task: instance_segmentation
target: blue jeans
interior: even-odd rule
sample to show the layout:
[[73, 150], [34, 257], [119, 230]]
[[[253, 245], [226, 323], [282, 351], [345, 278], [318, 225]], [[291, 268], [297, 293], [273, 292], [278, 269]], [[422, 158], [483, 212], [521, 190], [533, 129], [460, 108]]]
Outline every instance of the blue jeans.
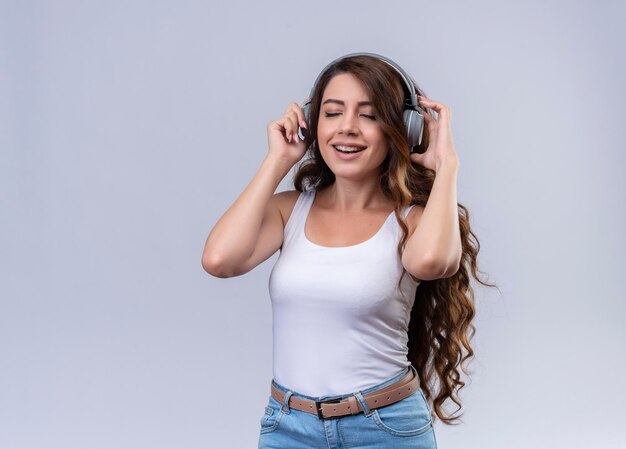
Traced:
[[[421, 389], [401, 400], [390, 405], [370, 410], [363, 398], [364, 394], [376, 391], [400, 379], [411, 369], [416, 369], [411, 365], [384, 382], [359, 392], [333, 396], [314, 397], [300, 394], [280, 385], [272, 378], [273, 385], [285, 393], [284, 402], [280, 403], [270, 394], [264, 415], [260, 421], [259, 449], [311, 448], [322, 449], [418, 448], [423, 449], [436, 449], [437, 446], [429, 406]], [[364, 411], [358, 414], [322, 419], [316, 415], [289, 407], [288, 402], [291, 395], [316, 401], [338, 398], [344, 399], [352, 395], [359, 401]]]

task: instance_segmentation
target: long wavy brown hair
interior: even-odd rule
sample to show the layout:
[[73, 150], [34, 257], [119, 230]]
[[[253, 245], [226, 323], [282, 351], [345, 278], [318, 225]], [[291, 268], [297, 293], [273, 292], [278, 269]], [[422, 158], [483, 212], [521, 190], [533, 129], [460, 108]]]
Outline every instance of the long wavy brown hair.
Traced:
[[[459, 367], [468, 376], [467, 361], [475, 355], [469, 342], [476, 332], [472, 322], [475, 315], [474, 291], [470, 284], [470, 274], [483, 285], [495, 287], [478, 278], [477, 257], [480, 247], [479, 241], [470, 229], [468, 209], [457, 202], [463, 254], [459, 270], [452, 277], [428, 281], [421, 280], [416, 292], [408, 330], [408, 358], [418, 372], [422, 390], [429, 404], [433, 420], [439, 417], [445, 424], [456, 424], [460, 416], [451, 417], [444, 412], [443, 404], [448, 398], [458, 405], [457, 411], [461, 409], [461, 402], [456, 394], [466, 383], [460, 379]], [[404, 234], [398, 244], [399, 257], [408, 239], [408, 227], [401, 214], [407, 206], [414, 204], [425, 207], [433, 186], [435, 172], [411, 161], [407, 136], [403, 118], [403, 103], [406, 88], [399, 74], [385, 62], [367, 55], [353, 55], [336, 62], [325, 71], [312, 93], [308, 129], [304, 140], [308, 151], [300, 162], [293, 179], [295, 189], [301, 192], [305, 190], [321, 190], [335, 182], [335, 176], [322, 158], [317, 140], [317, 125], [324, 90], [331, 78], [340, 73], [351, 73], [361, 81], [377, 112], [377, 117], [386, 137], [390, 151], [380, 167], [380, 187], [385, 196], [394, 204], [395, 215]], [[428, 147], [428, 132], [425, 128], [421, 145], [424, 149]], [[427, 96], [414, 80], [410, 79], [418, 95]], [[404, 269], [397, 286], [407, 272]]]

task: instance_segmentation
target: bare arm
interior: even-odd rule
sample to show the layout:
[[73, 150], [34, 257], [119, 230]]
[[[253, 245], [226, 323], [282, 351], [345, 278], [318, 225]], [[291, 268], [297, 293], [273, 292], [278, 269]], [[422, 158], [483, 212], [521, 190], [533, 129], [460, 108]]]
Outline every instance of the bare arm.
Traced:
[[423, 97], [418, 97], [423, 107], [431, 108], [438, 113], [438, 118], [432, 116], [428, 113], [423, 115], [428, 127], [428, 148], [424, 154], [411, 154], [411, 160], [435, 171], [436, 175], [430, 195], [416, 227], [411, 232], [402, 256], [402, 265], [418, 279], [430, 280], [451, 277], [458, 271], [462, 257], [462, 244], [459, 224], [456, 186], [459, 163], [452, 137], [451, 126], [451, 111], [448, 106], [440, 102]]
[[[270, 204], [273, 194], [283, 178], [290, 170], [292, 166], [267, 155], [263, 161], [258, 171], [246, 188], [213, 227], [206, 241], [202, 257], [202, 267], [209, 273], [218, 277], [229, 277], [241, 274], [246, 271], [242, 268], [253, 253], [260, 235], [263, 221], [274, 220], [274, 230], [278, 229], [276, 225], [280, 223], [280, 231], [282, 236], [282, 223], [279, 211], [275, 204]], [[282, 243], [282, 238], [277, 248]]]
[[443, 163], [437, 172], [429, 199], [416, 227], [407, 241], [402, 257], [402, 262], [405, 268], [419, 279], [429, 280], [449, 277], [458, 272], [462, 251], [458, 215], [456, 185], [458, 166], [457, 162]]
[[297, 139], [298, 124], [305, 125], [303, 111], [294, 101], [288, 107], [284, 116], [267, 124], [269, 150], [256, 174], [242, 193], [217, 222], [211, 231], [206, 241], [202, 256], [202, 266], [208, 273], [221, 278], [236, 276], [245, 273], [272, 255], [282, 245], [283, 235], [283, 224], [279, 206], [280, 194], [274, 195], [275, 190], [289, 170], [301, 159], [306, 150], [306, 144]]

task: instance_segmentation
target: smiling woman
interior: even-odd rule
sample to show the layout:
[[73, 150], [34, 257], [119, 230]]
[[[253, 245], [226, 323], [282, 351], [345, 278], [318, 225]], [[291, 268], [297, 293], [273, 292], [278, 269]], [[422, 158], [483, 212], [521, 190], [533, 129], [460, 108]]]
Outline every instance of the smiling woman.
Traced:
[[[341, 56], [327, 65], [316, 79], [308, 100], [301, 105], [291, 103], [282, 117], [267, 123], [269, 151], [254, 179], [215, 225], [205, 244], [202, 263], [206, 271], [221, 278], [245, 274], [280, 250], [269, 280], [273, 325], [273, 374], [269, 400], [260, 421], [259, 448], [300, 446], [305, 439], [309, 447], [394, 448], [408, 447], [436, 448], [433, 420], [437, 418], [449, 425], [459, 418], [448, 416], [441, 406], [447, 398], [460, 405], [454, 392], [464, 385], [457, 368], [474, 354], [468, 341], [473, 333], [474, 304], [470, 276], [489, 286], [477, 276], [478, 243], [470, 229], [467, 209], [456, 202], [456, 177], [459, 165], [450, 134], [449, 109], [426, 96], [408, 74], [386, 57], [366, 52]], [[273, 193], [285, 175], [299, 162], [294, 179], [295, 190]], [[438, 120], [426, 109], [426, 105], [438, 112]]]
[[[324, 92], [321, 112], [317, 125], [317, 137], [321, 154], [331, 171], [338, 177], [346, 176], [350, 172], [370, 175], [370, 179], [376, 181], [378, 168], [386, 157], [388, 150], [385, 134], [374, 114], [375, 106], [359, 79], [351, 73], [341, 73], [333, 77], [328, 83]], [[336, 163], [339, 161], [356, 161], [348, 165]], [[371, 180], [369, 190], [375, 190]]]

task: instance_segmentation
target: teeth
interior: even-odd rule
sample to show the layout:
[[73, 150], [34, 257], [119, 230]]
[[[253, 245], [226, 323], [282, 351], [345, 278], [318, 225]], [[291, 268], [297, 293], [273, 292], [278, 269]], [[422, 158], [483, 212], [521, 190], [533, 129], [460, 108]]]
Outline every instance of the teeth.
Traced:
[[362, 149], [364, 148], [350, 147], [339, 145], [338, 145], [334, 147], [340, 151], [347, 152], [356, 152], [364, 150]]

